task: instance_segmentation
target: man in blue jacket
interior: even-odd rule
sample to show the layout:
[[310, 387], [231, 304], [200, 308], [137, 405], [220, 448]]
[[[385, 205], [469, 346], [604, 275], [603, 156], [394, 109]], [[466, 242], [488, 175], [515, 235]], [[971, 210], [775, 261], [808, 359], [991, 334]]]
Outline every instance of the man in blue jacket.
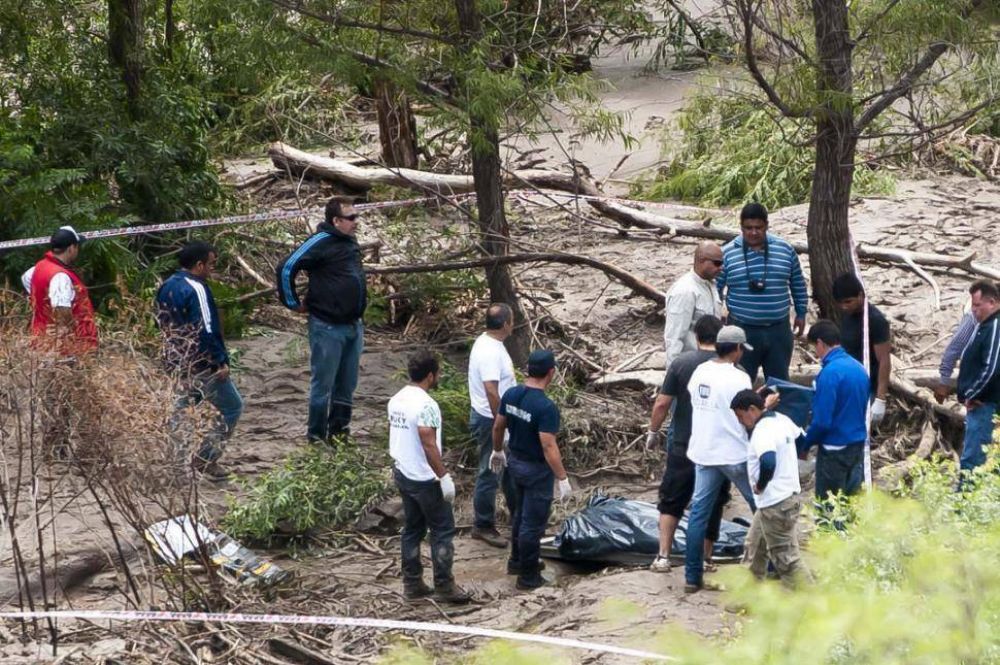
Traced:
[[811, 422], [805, 436], [806, 449], [819, 445], [816, 466], [816, 495], [820, 501], [836, 493], [853, 494], [859, 489], [863, 480], [864, 447], [867, 437], [867, 409], [870, 392], [869, 378], [862, 364], [848, 354], [840, 345], [839, 327], [830, 320], [819, 320], [809, 329], [807, 340], [816, 345], [816, 352], [821, 361], [822, 367], [816, 379]]
[[976, 330], [962, 354], [957, 385], [957, 398], [966, 408], [966, 428], [960, 466], [964, 475], [986, 462], [986, 446], [991, 445], [994, 425], [994, 418], [1000, 398], [1000, 290], [996, 284], [986, 281], [978, 281], [970, 287], [972, 313], [978, 323]]
[[[311, 357], [311, 379], [307, 436], [309, 442], [331, 442], [334, 438], [343, 439], [349, 432], [354, 392], [357, 386], [364, 331], [362, 318], [367, 302], [366, 282], [361, 259], [361, 251], [355, 237], [358, 224], [356, 211], [350, 202], [332, 199], [326, 205], [324, 222], [319, 225], [318, 231], [277, 266], [277, 292], [282, 304], [295, 311], [308, 314], [308, 327]], [[295, 285], [296, 275], [303, 270], [309, 274], [308, 286], [304, 302], [300, 301]]]
[[177, 403], [178, 411], [208, 400], [221, 414], [214, 428], [204, 439], [194, 459], [193, 466], [213, 480], [224, 480], [228, 475], [216, 462], [222, 454], [224, 441], [230, 437], [242, 413], [243, 401], [230, 376], [229, 357], [224, 340], [222, 326], [211, 290], [206, 281], [213, 271], [217, 258], [217, 249], [202, 241], [193, 241], [184, 246], [178, 255], [180, 268], [163, 283], [156, 296], [158, 321], [163, 337], [164, 362], [167, 370], [177, 377], [184, 393]]

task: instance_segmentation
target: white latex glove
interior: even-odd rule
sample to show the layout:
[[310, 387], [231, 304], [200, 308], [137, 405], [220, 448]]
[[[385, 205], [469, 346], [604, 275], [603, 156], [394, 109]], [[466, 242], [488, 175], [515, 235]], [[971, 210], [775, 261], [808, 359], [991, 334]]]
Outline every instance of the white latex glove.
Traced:
[[886, 400], [876, 398], [873, 403], [871, 409], [871, 421], [872, 425], [876, 425], [882, 421], [886, 412]]
[[494, 474], [500, 474], [506, 466], [507, 462], [506, 455], [503, 451], [498, 451], [494, 450], [491, 454], [489, 462], [489, 467]]
[[567, 478], [558, 481], [559, 497], [560, 500], [564, 500], [569, 497], [574, 492], [567, 475]]
[[449, 503], [452, 503], [456, 494], [456, 489], [455, 484], [450, 474], [446, 474], [442, 477], [439, 480], [444, 500]]
[[649, 450], [654, 450], [659, 447], [660, 439], [660, 432], [656, 431], [647, 431], [646, 436], [646, 448]]

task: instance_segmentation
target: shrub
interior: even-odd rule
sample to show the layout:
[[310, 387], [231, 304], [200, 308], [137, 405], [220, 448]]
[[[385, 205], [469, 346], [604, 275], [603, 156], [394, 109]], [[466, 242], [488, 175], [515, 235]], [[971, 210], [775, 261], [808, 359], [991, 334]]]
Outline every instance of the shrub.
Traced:
[[386, 472], [388, 465], [383, 459], [366, 458], [365, 454], [351, 443], [331, 449], [316, 445], [290, 455], [281, 466], [242, 485], [248, 495], [243, 499], [230, 497], [228, 511], [222, 521], [223, 528], [230, 536], [261, 542], [268, 542], [278, 537], [301, 536], [314, 529], [341, 526], [355, 520], [368, 505], [385, 494], [388, 486]]

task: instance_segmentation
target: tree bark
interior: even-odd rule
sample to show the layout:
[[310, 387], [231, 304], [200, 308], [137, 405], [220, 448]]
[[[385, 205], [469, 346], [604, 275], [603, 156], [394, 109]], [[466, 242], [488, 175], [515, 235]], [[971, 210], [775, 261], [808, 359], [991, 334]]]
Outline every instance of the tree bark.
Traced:
[[176, 25], [174, 17], [174, 0], [165, 0], [164, 15], [165, 13], [165, 39], [166, 51], [168, 60], [172, 59], [173, 53], [173, 49], [176, 38]]
[[382, 160], [387, 166], [414, 169], [418, 166], [418, 150], [416, 134], [416, 123], [409, 99], [403, 90], [389, 79], [379, 75], [375, 80], [374, 85], [376, 108], [382, 152]]
[[108, 44], [110, 64], [119, 71], [125, 87], [130, 113], [135, 118], [140, 114], [138, 105], [140, 97], [142, 74], [142, 23], [141, 0], [108, 0]]
[[[476, 110], [475, 100], [468, 97], [477, 93], [466, 90], [465, 106], [469, 115], [472, 167], [477, 203], [477, 217], [482, 251], [488, 257], [501, 257], [508, 254], [510, 234], [505, 212], [502, 188], [502, 172], [497, 129]], [[508, 265], [495, 262], [485, 268], [491, 299], [495, 303], [507, 303], [514, 312], [515, 330], [507, 342], [508, 350], [514, 362], [522, 366], [526, 363], [530, 346], [530, 335], [525, 314], [517, 297], [512, 277]], [[458, 22], [463, 38], [463, 50], [471, 55], [475, 41], [480, 34], [480, 17], [474, 0], [455, 0]]]
[[816, 155], [807, 225], [807, 237], [810, 248], [810, 272], [813, 295], [824, 318], [839, 319], [839, 313], [832, 296], [832, 281], [842, 273], [853, 271], [849, 225], [849, 207], [857, 140], [854, 123], [852, 67], [852, 46], [849, 40], [848, 6], [841, 0], [812, 0], [818, 60], [817, 84], [820, 100], [816, 116]]

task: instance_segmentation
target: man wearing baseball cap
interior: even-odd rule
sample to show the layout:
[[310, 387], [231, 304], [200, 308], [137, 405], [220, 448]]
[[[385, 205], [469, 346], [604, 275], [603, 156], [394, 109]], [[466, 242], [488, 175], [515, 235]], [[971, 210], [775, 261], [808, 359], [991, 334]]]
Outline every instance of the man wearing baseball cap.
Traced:
[[[541, 574], [540, 541], [545, 531], [557, 479], [561, 501], [573, 493], [556, 440], [560, 422], [560, 413], [555, 403], [545, 395], [545, 390], [554, 377], [556, 364], [554, 354], [548, 350], [535, 350], [529, 356], [525, 383], [509, 389], [503, 395], [493, 427], [493, 451], [490, 462], [491, 468], [498, 472], [506, 465], [513, 481], [516, 497], [511, 539], [511, 554], [507, 568], [508, 574], [517, 574], [516, 587], [522, 590], [533, 590], [547, 583]], [[505, 430], [509, 431], [509, 460], [503, 449]]]
[[743, 328], [730, 325], [722, 328], [717, 335], [715, 346], [717, 357], [702, 364], [694, 371], [687, 386], [692, 406], [692, 431], [688, 445], [687, 456], [695, 465], [695, 483], [687, 529], [685, 568], [685, 592], [692, 593], [704, 588], [704, 540], [708, 523], [723, 483], [728, 479], [738, 490], [752, 510], [756, 508], [747, 473], [748, 445], [747, 432], [730, 406], [736, 394], [752, 388], [750, 376], [738, 366], [745, 350], [752, 351]]
[[86, 287], [71, 266], [76, 262], [83, 239], [71, 226], [62, 226], [50, 238], [50, 249], [37, 264], [22, 275], [22, 283], [31, 300], [33, 310], [32, 333], [44, 349], [57, 350], [64, 355], [74, 355], [96, 349], [98, 339], [93, 307]]

